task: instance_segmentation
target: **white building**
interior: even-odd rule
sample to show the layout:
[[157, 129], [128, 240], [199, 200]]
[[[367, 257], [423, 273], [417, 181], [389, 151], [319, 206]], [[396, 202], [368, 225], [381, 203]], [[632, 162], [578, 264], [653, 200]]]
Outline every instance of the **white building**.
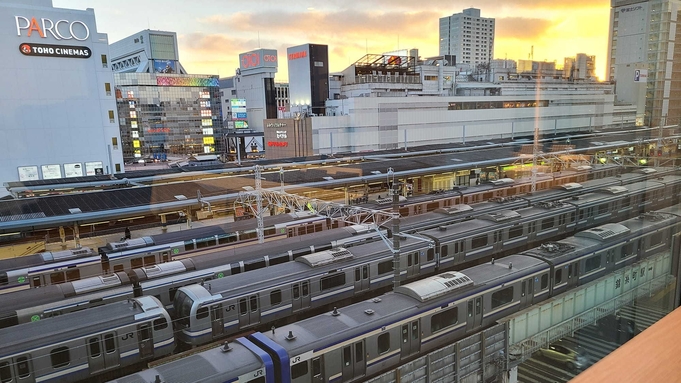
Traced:
[[595, 72], [596, 60], [595, 56], [582, 53], [578, 53], [575, 57], [566, 57], [564, 60], [563, 73], [563, 77], [572, 81], [580, 80], [595, 81]]
[[494, 50], [495, 18], [486, 18], [480, 17], [480, 10], [475, 8], [469, 8], [460, 13], [445, 17], [439, 19], [439, 55], [443, 56], [452, 55], [456, 57], [456, 63], [468, 64], [475, 65], [489, 62], [493, 57]]
[[134, 34], [123, 39], [115, 42], [110, 45], [111, 63], [111, 67], [114, 72], [125, 73], [133, 72], [142, 73], [187, 74], [179, 61], [179, 56], [177, 42], [177, 36], [175, 32], [161, 31], [154, 31], [147, 29]]
[[630, 0], [611, 0], [609, 47], [609, 52], [606, 78], [616, 82], [616, 96], [618, 102], [637, 105], [637, 124], [651, 126], [663, 124], [678, 124], [681, 120], [681, 84], [678, 67], [680, 63], [675, 59], [679, 54], [675, 49], [681, 42], [676, 40], [680, 26], [678, 22], [678, 14], [681, 9], [681, 0], [634, 1]]
[[0, 67], [4, 75], [0, 77], [0, 118], [0, 178], [1, 182], [37, 180], [123, 172], [123, 163], [118, 126], [107, 35], [97, 31], [94, 9], [78, 10], [54, 8], [51, 0], [1, 0], [0, 5], [0, 48], [2, 55]]

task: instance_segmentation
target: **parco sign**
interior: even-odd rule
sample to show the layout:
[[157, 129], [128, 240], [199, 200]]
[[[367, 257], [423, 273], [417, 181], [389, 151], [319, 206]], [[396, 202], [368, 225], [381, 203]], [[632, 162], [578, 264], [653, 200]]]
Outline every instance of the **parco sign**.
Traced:
[[27, 17], [19, 16], [15, 16], [15, 20], [17, 36], [22, 36], [22, 32], [26, 32], [25, 37], [31, 37], [34, 32], [38, 34], [41, 38], [47, 38], [50, 36], [57, 40], [69, 40], [74, 39], [80, 41], [88, 40], [90, 33], [89, 27], [83, 21], [70, 21], [62, 19], [55, 22], [47, 18], [42, 18], [38, 20], [34, 17], [29, 20]]

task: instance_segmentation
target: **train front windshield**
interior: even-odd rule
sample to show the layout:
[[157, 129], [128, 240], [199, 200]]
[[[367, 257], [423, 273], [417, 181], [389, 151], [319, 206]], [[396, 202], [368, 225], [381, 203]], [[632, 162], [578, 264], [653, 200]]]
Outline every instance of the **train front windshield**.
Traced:
[[185, 326], [189, 326], [191, 309], [194, 302], [194, 300], [190, 297], [182, 290], [178, 290], [175, 298], [173, 304], [174, 309], [177, 320], [176, 321], [177, 323]]

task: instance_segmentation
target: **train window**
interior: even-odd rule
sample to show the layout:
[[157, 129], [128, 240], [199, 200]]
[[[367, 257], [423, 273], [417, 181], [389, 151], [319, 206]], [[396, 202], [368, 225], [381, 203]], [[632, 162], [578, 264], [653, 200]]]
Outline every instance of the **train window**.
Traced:
[[298, 284], [294, 285], [292, 290], [293, 292], [293, 299], [297, 299], [300, 298], [300, 288]]
[[359, 363], [363, 361], [364, 356], [363, 347], [363, 342], [357, 342], [355, 345], [355, 363]]
[[52, 273], [50, 274], [50, 278], [51, 284], [55, 284], [64, 283], [65, 281], [64, 273], [62, 272], [55, 272], [57, 273]]
[[622, 256], [624, 257], [635, 254], [634, 253], [634, 243], [629, 243], [625, 245], [622, 250]]
[[29, 377], [31, 373], [30, 370], [29, 366], [28, 357], [20, 357], [16, 359], [17, 373], [18, 377], [23, 379]]
[[471, 249], [475, 249], [486, 246], [488, 243], [488, 239], [487, 234], [475, 237], [471, 240]]
[[[441, 247], [441, 252], [440, 250], [441, 256], [441, 258], [447, 257], [448, 255], [448, 245], [444, 245], [442, 246]], [[458, 243], [456, 243], [455, 246], [455, 248], [458, 247]], [[456, 250], [455, 251], [456, 253]]]
[[377, 344], [378, 354], [382, 354], [389, 351], [390, 349], [390, 338], [389, 336], [390, 334], [386, 332], [378, 336], [377, 340]]
[[32, 278], [32, 282], [31, 286], [34, 287], [39, 287], [43, 284], [42, 283], [40, 276], [35, 276], [33, 277]]
[[185, 244], [185, 251], [194, 250], [194, 246], [195, 248], [193, 241], [186, 241]]
[[526, 294], [526, 283], [524, 280], [522, 283], [521, 291], [521, 295], [523, 298]]
[[231, 275], [235, 275], [236, 274], [241, 273], [241, 267], [240, 263], [233, 263], [230, 265]]
[[504, 305], [511, 302], [513, 299], [513, 286], [511, 286], [494, 292], [491, 297], [491, 310], [496, 308]]
[[197, 314], [196, 315], [197, 319], [202, 319], [208, 317], [209, 313], [209, 311], [207, 307], [202, 307], [197, 310]]
[[609, 212], [609, 207], [607, 203], [606, 204], [602, 204], [597, 207], [597, 213], [598, 215], [605, 214]]
[[436, 314], [431, 317], [431, 333], [435, 333], [441, 330], [458, 323], [458, 306], [450, 309], [442, 311]]
[[9, 279], [6, 273], [0, 273], [0, 286], [5, 285], [7, 285], [9, 281]]
[[601, 265], [601, 255], [597, 255], [586, 260], [585, 263], [585, 273], [598, 269]]
[[143, 267], [143, 260], [140, 256], [139, 258], [135, 258], [131, 259], [131, 267], [134, 268], [138, 268]]
[[306, 234], [305, 227], [303, 226], [299, 227], [298, 226], [297, 232], [299, 236]]
[[518, 225], [509, 229], [508, 235], [509, 239], [513, 239], [519, 237], [523, 235], [523, 227], [522, 225]]
[[281, 290], [275, 290], [270, 293], [270, 304], [274, 306], [275, 305], [279, 305], [282, 301], [282, 297]]
[[291, 366], [291, 379], [294, 380], [298, 378], [302, 377], [308, 374], [308, 364], [307, 360], [302, 362], [298, 363]]
[[346, 281], [346, 277], [345, 273], [341, 272], [334, 275], [326, 276], [320, 279], [320, 290], [323, 291], [331, 289], [337, 287], [345, 285]]
[[361, 280], [360, 268], [358, 267], [356, 267], [355, 270], [355, 280], [356, 282]]
[[661, 232], [659, 232], [652, 235], [651, 234], [650, 241], [650, 245], [652, 246], [656, 246], [663, 243], [663, 233]]
[[281, 255], [283, 256], [270, 257], [269, 260], [270, 266], [276, 265], [288, 262], [290, 260], [289, 259], [288, 255]]
[[80, 279], [80, 271], [81, 270], [73, 268], [75, 269], [70, 269], [66, 270], [66, 278], [67, 282], [75, 281]]
[[59, 347], [54, 349], [50, 353], [52, 367], [55, 369], [70, 365], [70, 353], [68, 347]]
[[245, 298], [243, 298], [239, 300], [239, 305], [240, 315], [246, 315], [248, 310], [247, 309], [247, 302]]
[[106, 334], [104, 338], [104, 342], [105, 348], [106, 353], [111, 353], [115, 352], [116, 348], [115, 341], [113, 334]]
[[430, 261], [434, 260], [434, 249], [430, 248], [427, 251], [427, 260]]
[[586, 213], [586, 209], [580, 209], [579, 214], [579, 220], [583, 220], [585, 217]]
[[563, 214], [559, 216], [559, 225], [564, 225], [566, 221], [566, 217], [565, 214]]
[[430, 202], [432, 203], [428, 203], [427, 206], [426, 211], [429, 212], [430, 212], [439, 208], [439, 202]]
[[156, 263], [156, 259], [155, 255], [148, 255], [143, 258], [144, 264], [146, 266], [154, 265]]
[[621, 207], [624, 208], [630, 207], [631, 203], [631, 201], [630, 197], [626, 197], [621, 200]]
[[571, 212], [570, 215], [570, 222], [574, 222], [576, 219], [576, 214], [575, 212]]
[[0, 383], [4, 383], [11, 382], [12, 380], [12, 375], [11, 368], [9, 362], [2, 362], [4, 363], [0, 363]]
[[319, 357], [312, 360], [312, 373], [313, 377], [318, 377], [322, 374], [321, 357], [320, 359]]
[[138, 333], [139, 341], [146, 341], [152, 339], [152, 335], [151, 333], [149, 324], [146, 323], [139, 326]]
[[541, 285], [540, 289], [543, 290], [547, 288], [548, 286], [548, 281], [549, 279], [548, 274], [545, 274], [541, 276]]
[[306, 280], [305, 282], [302, 282], [302, 295], [306, 297], [307, 296], [309, 295], [309, 284]]
[[255, 379], [247, 381], [246, 383], [266, 383], [266, 381], [264, 377], [260, 377]]
[[159, 331], [164, 329], [168, 327], [168, 323], [166, 319], [167, 318], [160, 318], [153, 321], [153, 327], [154, 331]]
[[90, 357], [93, 358], [99, 357], [101, 353], [100, 344], [99, 338], [95, 337], [94, 338], [90, 338], [88, 341], [89, 353], [90, 351]]
[[245, 271], [249, 271], [258, 269], [266, 267], [266, 261], [263, 259], [262, 259], [252, 262], [245, 263], [244, 266]]
[[315, 232], [318, 232], [323, 231], [323, 227], [321, 223], [317, 223], [319, 224], [315, 224], [314, 227]]
[[124, 266], [119, 264], [120, 265], [115, 265], [113, 271], [114, 269], [114, 273], [119, 272], [125, 271], [124, 270]]
[[271, 236], [276, 234], [276, 229], [272, 228], [268, 229], [265, 229], [264, 232], [264, 236]]
[[553, 227], [555, 223], [553, 217], [552, 217], [550, 218], [549, 218], [542, 220], [542, 226], [541, 224], [542, 230], [548, 229]]
[[251, 296], [250, 299], [251, 312], [256, 312], [258, 309], [258, 305], [257, 296]]
[[384, 261], [379, 263], [377, 267], [378, 269], [378, 275], [385, 274], [393, 271], [393, 261], [391, 260], [389, 261]]
[[468, 317], [472, 317], [473, 313], [473, 301], [472, 299], [468, 301]]

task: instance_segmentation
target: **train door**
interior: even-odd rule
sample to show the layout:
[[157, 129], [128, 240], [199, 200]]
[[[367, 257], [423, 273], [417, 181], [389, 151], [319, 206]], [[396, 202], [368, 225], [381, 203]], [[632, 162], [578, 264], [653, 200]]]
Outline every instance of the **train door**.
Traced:
[[310, 294], [309, 281], [304, 281], [302, 282], [293, 284], [292, 287], [291, 298], [292, 296], [292, 311], [296, 311], [305, 309], [309, 308], [311, 299], [310, 298]]
[[420, 271], [419, 252], [418, 251], [411, 253], [407, 253], [407, 278], [411, 278], [411, 277], [419, 275]]
[[165, 263], [170, 261], [170, 252], [168, 251], [163, 251], [165, 252], [161, 252], [161, 258], [160, 262]]
[[532, 305], [533, 298], [534, 294], [534, 276], [528, 279], [521, 282], [521, 294], [520, 305], [521, 309]]
[[401, 358], [403, 359], [408, 357], [413, 354], [418, 353], [420, 350], [421, 339], [420, 338], [420, 328], [419, 321], [417, 320], [406, 323], [401, 326]]
[[578, 285], [579, 281], [579, 261], [576, 261], [568, 265], [568, 271], [567, 280], [568, 288]]
[[324, 380], [324, 369], [322, 357], [312, 358], [312, 382], [314, 383], [319, 382], [323, 382]]
[[240, 327], [243, 327], [256, 324], [260, 322], [259, 297], [255, 294], [247, 297], [243, 297], [239, 299], [239, 321]]
[[137, 326], [138, 340], [139, 351], [141, 359], [149, 358], [153, 357], [154, 353], [153, 336], [151, 327], [151, 323], [145, 323]]
[[88, 363], [90, 368], [90, 372], [94, 373], [119, 366], [119, 355], [115, 346], [116, 333], [107, 333], [98, 335], [88, 338], [87, 343]]
[[366, 365], [364, 347], [364, 341], [362, 340], [346, 346], [342, 350], [342, 382], [349, 382], [365, 375]]
[[363, 291], [368, 290], [370, 286], [369, 273], [369, 265], [363, 265], [355, 268], [355, 292], [357, 293]]
[[32, 361], [29, 355], [24, 355], [22, 356], [17, 356], [0, 361], [0, 382], [17, 383], [35, 383], [35, 377], [33, 372]]
[[210, 307], [211, 319], [212, 334], [214, 338], [222, 336], [224, 329], [224, 320], [222, 307], [221, 303]]
[[482, 297], [480, 296], [472, 299], [468, 300], [467, 305], [467, 331], [470, 331], [481, 326], [482, 320]]

